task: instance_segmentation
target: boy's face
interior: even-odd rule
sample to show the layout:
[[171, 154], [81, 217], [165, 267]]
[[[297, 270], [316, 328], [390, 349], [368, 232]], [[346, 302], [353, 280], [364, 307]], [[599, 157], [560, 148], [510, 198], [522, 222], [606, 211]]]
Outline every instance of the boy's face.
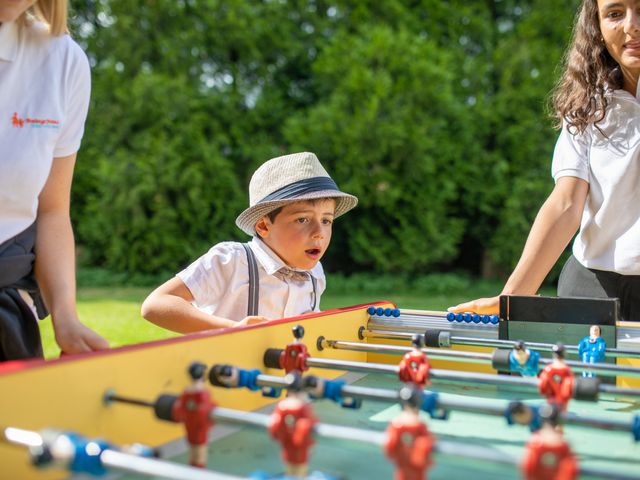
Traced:
[[331, 198], [314, 201], [302, 201], [285, 205], [272, 222], [267, 215], [263, 217], [256, 223], [256, 231], [267, 245], [290, 267], [306, 270], [313, 268], [324, 254], [330, 243], [335, 209], [335, 201]]

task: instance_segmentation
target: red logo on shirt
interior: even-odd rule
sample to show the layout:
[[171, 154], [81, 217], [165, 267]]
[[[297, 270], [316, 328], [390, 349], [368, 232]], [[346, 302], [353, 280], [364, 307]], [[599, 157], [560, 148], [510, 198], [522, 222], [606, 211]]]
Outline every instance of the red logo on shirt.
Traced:
[[13, 127], [18, 128], [23, 128], [26, 124], [34, 128], [56, 128], [54, 129], [60, 128], [59, 121], [54, 119], [38, 118], [22, 118], [18, 116], [17, 112], [14, 112], [12, 119], [12, 123]]
[[14, 112], [13, 116], [12, 117], [12, 123], [13, 127], [20, 128], [24, 127], [24, 119], [18, 117], [17, 112]]

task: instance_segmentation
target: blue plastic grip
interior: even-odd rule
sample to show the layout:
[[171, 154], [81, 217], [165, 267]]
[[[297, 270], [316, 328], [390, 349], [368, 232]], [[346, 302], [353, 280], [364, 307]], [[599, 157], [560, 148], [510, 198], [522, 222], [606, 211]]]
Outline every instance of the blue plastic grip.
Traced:
[[75, 450], [75, 454], [68, 467], [70, 471], [78, 473], [85, 473], [96, 476], [101, 476], [106, 474], [108, 470], [102, 465], [101, 458], [101, 453], [112, 446], [103, 440], [90, 440], [73, 433], [65, 433], [64, 435], [70, 440], [73, 445]]
[[257, 378], [262, 372], [258, 369], [248, 370], [242, 369], [238, 369], [238, 387], [244, 387], [250, 390], [255, 391], [261, 388], [257, 383]]

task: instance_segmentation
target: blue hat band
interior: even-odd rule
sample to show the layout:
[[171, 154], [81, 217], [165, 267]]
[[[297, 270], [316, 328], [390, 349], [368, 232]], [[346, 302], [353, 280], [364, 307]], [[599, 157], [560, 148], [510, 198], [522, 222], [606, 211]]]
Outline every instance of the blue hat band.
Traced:
[[263, 203], [263, 202], [296, 198], [308, 193], [329, 190], [340, 191], [334, 181], [328, 177], [315, 177], [311, 178], [300, 180], [287, 185], [273, 192], [262, 199], [257, 203]]

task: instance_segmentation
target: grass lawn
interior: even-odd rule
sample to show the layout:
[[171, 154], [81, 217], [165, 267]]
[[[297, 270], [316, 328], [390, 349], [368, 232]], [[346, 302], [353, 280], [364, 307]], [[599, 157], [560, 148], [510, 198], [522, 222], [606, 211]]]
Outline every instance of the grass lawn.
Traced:
[[[78, 293], [78, 309], [81, 320], [88, 326], [107, 338], [110, 344], [114, 347], [170, 337], [178, 335], [153, 325], [141, 318], [139, 311], [142, 301], [152, 288], [126, 287], [124, 288], [79, 288]], [[394, 302], [401, 308], [407, 308], [431, 310], [443, 310], [447, 307], [467, 300], [484, 296], [494, 295], [502, 288], [499, 283], [481, 282], [471, 288], [463, 291], [446, 294], [427, 294], [409, 291], [405, 291], [392, 294], [386, 293], [345, 293], [329, 289], [322, 297], [322, 309], [329, 309], [367, 303], [380, 300], [388, 300]], [[45, 356], [47, 358], [56, 358], [60, 353], [54, 339], [52, 325], [48, 318], [40, 323]], [[553, 296], [553, 290], [542, 292]]]

